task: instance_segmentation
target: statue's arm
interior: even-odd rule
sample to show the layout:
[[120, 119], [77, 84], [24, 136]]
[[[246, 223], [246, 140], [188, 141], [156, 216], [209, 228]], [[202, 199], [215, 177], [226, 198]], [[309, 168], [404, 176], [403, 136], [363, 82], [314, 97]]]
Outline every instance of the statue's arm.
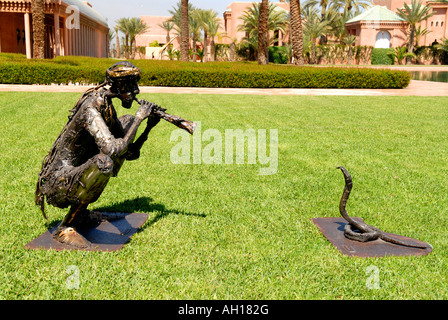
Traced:
[[84, 122], [86, 125], [86, 129], [94, 138], [101, 152], [112, 157], [116, 156], [120, 156], [124, 154], [131, 143], [134, 141], [138, 128], [143, 120], [143, 118], [136, 116], [134, 121], [129, 129], [123, 138], [115, 138], [110, 131], [100, 113], [94, 108], [87, 108], [85, 111], [85, 117]]
[[160, 119], [159, 117], [155, 116], [149, 116], [148, 119], [145, 130], [142, 133], [134, 142], [130, 144], [126, 155], [126, 159], [129, 160], [135, 160], [139, 158], [140, 154], [140, 150], [148, 138], [149, 133], [153, 127], [157, 125], [159, 123]]

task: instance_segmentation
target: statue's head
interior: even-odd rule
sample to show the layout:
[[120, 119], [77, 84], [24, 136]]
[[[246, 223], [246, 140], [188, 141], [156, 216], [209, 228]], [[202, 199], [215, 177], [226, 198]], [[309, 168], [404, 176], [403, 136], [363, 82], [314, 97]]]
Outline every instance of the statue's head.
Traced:
[[135, 97], [140, 92], [137, 84], [140, 79], [141, 74], [141, 70], [128, 61], [124, 61], [113, 64], [106, 72], [106, 79], [107, 83], [111, 86], [110, 89], [111, 92], [122, 101], [122, 106], [128, 109], [130, 108]]

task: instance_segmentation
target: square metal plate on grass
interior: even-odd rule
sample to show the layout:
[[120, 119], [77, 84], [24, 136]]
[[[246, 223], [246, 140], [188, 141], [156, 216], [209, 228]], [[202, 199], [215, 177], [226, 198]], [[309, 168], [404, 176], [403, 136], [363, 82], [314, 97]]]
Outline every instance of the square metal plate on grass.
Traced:
[[[432, 247], [428, 244], [422, 241], [394, 234], [386, 233], [389, 235], [397, 239], [405, 240], [410, 243], [425, 246], [425, 248], [420, 248], [408, 247], [387, 242], [381, 239], [368, 242], [360, 242], [348, 239], [344, 235], [344, 226], [348, 223], [343, 217], [337, 218], [314, 218], [310, 220], [317, 226], [327, 239], [341, 252], [345, 255], [351, 256], [366, 257], [402, 256], [419, 256], [426, 255], [432, 252]], [[358, 221], [362, 222], [362, 218], [352, 218]]]
[[[141, 213], [113, 213], [114, 216], [119, 215], [121, 218], [109, 221], [104, 221], [97, 225], [86, 229], [78, 229], [79, 233], [92, 243], [92, 247], [84, 249], [76, 248], [59, 242], [53, 239], [53, 234], [57, 228], [56, 226], [47, 231], [25, 245], [25, 248], [30, 249], [59, 250], [57, 251], [68, 250], [101, 251], [116, 251], [121, 249], [147, 220], [149, 214]], [[102, 213], [106, 216], [109, 213]]]

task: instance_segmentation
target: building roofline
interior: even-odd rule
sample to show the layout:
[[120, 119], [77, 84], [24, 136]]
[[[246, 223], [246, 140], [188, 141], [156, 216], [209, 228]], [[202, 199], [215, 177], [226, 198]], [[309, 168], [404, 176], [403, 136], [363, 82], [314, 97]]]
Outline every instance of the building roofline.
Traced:
[[403, 19], [399, 17], [396, 13], [390, 10], [385, 6], [375, 5], [360, 14], [349, 20], [345, 23], [347, 24], [359, 21], [403, 21]]
[[108, 27], [108, 23], [106, 18], [90, 6], [83, 1], [79, 0], [61, 0], [66, 4], [78, 7], [79, 11], [90, 18], [102, 24], [107, 27]]

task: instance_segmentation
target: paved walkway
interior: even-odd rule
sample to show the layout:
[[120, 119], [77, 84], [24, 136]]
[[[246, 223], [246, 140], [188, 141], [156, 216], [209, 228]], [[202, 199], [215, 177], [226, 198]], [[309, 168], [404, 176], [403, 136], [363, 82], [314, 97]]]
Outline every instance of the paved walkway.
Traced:
[[[250, 89], [228, 88], [185, 88], [163, 87], [154, 87], [140, 86], [141, 93], [164, 93], [187, 94], [232, 94], [255, 95], [281, 95], [285, 96], [298, 95], [316, 95], [314, 96], [325, 95], [356, 96], [448, 96], [448, 83], [425, 81], [412, 80], [409, 86], [403, 89], [287, 89]], [[12, 91], [35, 92], [83, 92], [92, 86], [60, 85], [10, 85], [0, 84], [0, 92]]]

